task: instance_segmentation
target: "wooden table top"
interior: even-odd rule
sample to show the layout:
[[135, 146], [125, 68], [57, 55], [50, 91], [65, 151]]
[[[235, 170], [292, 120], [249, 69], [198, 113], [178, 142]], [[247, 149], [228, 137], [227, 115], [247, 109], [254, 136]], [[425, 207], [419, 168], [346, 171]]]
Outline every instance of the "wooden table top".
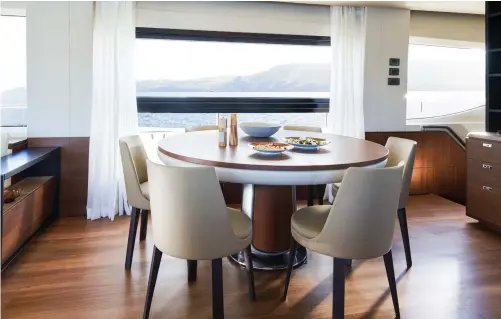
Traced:
[[[295, 131], [279, 131], [272, 138], [266, 139], [251, 138], [240, 131], [238, 146], [222, 148], [218, 147], [218, 131], [200, 131], [169, 136], [160, 141], [158, 148], [161, 153], [176, 159], [200, 165], [238, 169], [256, 170], [291, 171], [338, 170], [354, 166], [362, 167], [378, 163], [386, 159], [389, 151], [383, 146], [369, 141], [337, 135]], [[332, 142], [316, 151], [305, 151], [296, 149], [272, 156], [259, 154], [250, 147], [249, 143], [259, 141], [276, 141], [280, 142], [282, 138], [287, 136], [322, 137]]]

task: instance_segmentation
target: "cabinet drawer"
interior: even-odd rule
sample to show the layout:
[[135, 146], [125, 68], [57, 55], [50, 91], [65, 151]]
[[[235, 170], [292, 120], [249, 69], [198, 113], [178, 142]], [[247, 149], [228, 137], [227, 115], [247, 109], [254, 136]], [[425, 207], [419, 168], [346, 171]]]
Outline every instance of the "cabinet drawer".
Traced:
[[474, 138], [467, 138], [467, 158], [477, 159], [480, 160], [487, 161], [491, 163], [496, 163], [501, 164], [501, 143], [488, 140], [482, 140]]
[[501, 187], [501, 164], [493, 164], [488, 162], [475, 159], [467, 159], [467, 179], [468, 183], [472, 183], [476, 184], [492, 186]]
[[467, 206], [466, 204], [467, 215], [474, 218], [478, 218], [496, 225], [501, 226], [501, 187], [489, 186], [489, 185], [473, 183], [468, 183], [467, 192]]

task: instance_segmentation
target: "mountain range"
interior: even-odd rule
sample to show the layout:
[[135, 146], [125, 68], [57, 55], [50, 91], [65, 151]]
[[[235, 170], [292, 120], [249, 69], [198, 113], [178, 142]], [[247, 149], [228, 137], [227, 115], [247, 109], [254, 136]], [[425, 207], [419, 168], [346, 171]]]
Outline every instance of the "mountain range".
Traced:
[[[137, 81], [137, 93], [146, 92], [329, 92], [330, 68], [328, 64], [288, 64], [273, 67], [268, 70], [251, 75], [241, 76], [221, 76], [177, 81], [164, 79]], [[440, 61], [426, 61], [413, 61], [409, 66], [408, 72], [412, 75], [408, 81], [408, 91], [472, 91], [485, 89], [484, 76], [485, 70], [479, 69], [477, 65], [470, 65], [460, 61], [449, 61], [445, 64]], [[0, 96], [0, 106], [11, 106], [26, 105], [26, 89], [22, 87], [4, 91]]]

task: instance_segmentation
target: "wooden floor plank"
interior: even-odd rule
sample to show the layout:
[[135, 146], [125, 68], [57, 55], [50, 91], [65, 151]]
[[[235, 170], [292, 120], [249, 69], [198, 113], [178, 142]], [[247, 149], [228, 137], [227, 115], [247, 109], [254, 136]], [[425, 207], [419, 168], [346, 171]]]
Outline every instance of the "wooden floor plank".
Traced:
[[[59, 220], [25, 249], [22, 255], [2, 276], [2, 298], [3, 318], [12, 319], [136, 319], [142, 316], [153, 243], [151, 231], [144, 243], [137, 242], [131, 271], [125, 271], [124, 264], [129, 218], [119, 217], [113, 223], [107, 220], [89, 221], [79, 218], [64, 218]], [[407, 272], [400, 232], [396, 221], [393, 254], [402, 318], [501, 318], [501, 236], [479, 226], [477, 222], [465, 216], [464, 207], [433, 195], [411, 196], [407, 212], [414, 266]], [[317, 319], [330, 318], [332, 298], [332, 259], [313, 253], [308, 253], [308, 264], [294, 271], [287, 302], [280, 301], [285, 276], [283, 272], [255, 272], [257, 303], [249, 302], [246, 272], [227, 260], [223, 260], [224, 293], [226, 318], [281, 319]], [[186, 261], [164, 256], [161, 263], [150, 319], [211, 318], [211, 293], [210, 262], [200, 261], [197, 283], [188, 284]], [[367, 261], [354, 261], [346, 281], [346, 318], [393, 318], [394, 314], [383, 262], [381, 258]]]

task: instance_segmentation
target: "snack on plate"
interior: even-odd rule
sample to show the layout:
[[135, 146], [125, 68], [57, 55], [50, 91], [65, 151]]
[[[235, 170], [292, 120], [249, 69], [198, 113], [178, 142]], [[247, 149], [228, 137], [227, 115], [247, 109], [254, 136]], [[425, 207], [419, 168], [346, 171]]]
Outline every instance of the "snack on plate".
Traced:
[[270, 142], [263, 142], [259, 143], [251, 143], [251, 145], [254, 150], [263, 151], [284, 151], [290, 149], [289, 145], [284, 143]]

